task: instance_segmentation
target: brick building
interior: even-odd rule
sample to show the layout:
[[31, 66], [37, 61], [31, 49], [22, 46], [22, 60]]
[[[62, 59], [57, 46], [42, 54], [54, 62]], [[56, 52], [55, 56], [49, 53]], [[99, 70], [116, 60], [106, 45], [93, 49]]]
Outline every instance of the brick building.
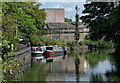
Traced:
[[45, 21], [46, 23], [51, 22], [49, 23], [54, 22], [58, 22], [56, 23], [60, 22], [58, 23], [64, 23], [64, 9], [44, 9], [47, 14], [46, 20]]
[[[75, 28], [75, 26], [71, 24], [65, 23], [64, 18], [65, 18], [64, 15], [64, 9], [59, 8], [61, 9], [50, 9], [52, 8], [48, 9], [49, 8], [45, 9], [44, 9], [47, 14], [46, 20], [45, 21], [46, 23], [46, 27], [51, 29], [54, 28], [67, 28], [65, 29], [71, 28]], [[74, 40], [75, 39], [74, 34], [75, 33], [64, 33], [60, 34], [56, 33], [52, 33], [54, 34], [49, 34], [48, 37], [57, 39], [69, 41], [70, 40]], [[80, 41], [83, 41], [85, 37], [85, 34], [84, 33], [80, 33]], [[83, 32], [83, 29], [86, 27], [82, 24], [78, 27], [80, 27]]]

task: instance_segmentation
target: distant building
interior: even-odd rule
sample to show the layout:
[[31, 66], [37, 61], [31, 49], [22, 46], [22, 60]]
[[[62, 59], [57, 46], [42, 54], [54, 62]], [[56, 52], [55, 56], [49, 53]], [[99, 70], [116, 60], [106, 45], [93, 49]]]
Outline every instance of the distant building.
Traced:
[[48, 22], [57, 22], [64, 23], [64, 9], [44, 9], [47, 14], [46, 21], [45, 19], [46, 24]]
[[[67, 30], [69, 28], [75, 28], [75, 26], [71, 24], [65, 22], [64, 19], [65, 19], [64, 14], [64, 9], [60, 9], [62, 8], [58, 9], [52, 8], [54, 9], [48, 8], [50, 9], [46, 8], [48, 9], [44, 9], [47, 14], [46, 21], [45, 19], [46, 25], [46, 27], [50, 29], [56, 28], [60, 28], [58, 29], [63, 28]], [[70, 40], [74, 40], [75, 39], [74, 34], [75, 33], [63, 33], [61, 34], [55, 33], [51, 34], [48, 34], [48, 37], [56, 39], [64, 40], [69, 41]], [[80, 41], [83, 41], [85, 38], [85, 34], [84, 33], [80, 33]], [[84, 31], [85, 26], [82, 24], [79, 26], [81, 29], [81, 31]]]
[[[56, 33], [52, 34], [49, 34], [48, 37], [56, 39], [64, 40], [68, 41], [66, 40], [74, 40], [74, 33], [64, 33], [58, 34], [60, 33]], [[53, 23], [46, 23], [46, 26], [51, 29], [57, 28], [60, 29], [64, 29], [62, 28], [66, 29], [67, 32], [67, 29], [71, 28], [75, 28], [75, 26], [71, 24], [59, 23], [54, 22], [56, 23], [51, 22]]]

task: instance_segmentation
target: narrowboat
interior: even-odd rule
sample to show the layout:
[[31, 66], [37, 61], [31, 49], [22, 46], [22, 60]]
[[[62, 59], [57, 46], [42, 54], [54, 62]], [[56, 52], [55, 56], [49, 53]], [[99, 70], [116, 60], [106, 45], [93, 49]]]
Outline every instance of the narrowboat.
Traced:
[[65, 47], [52, 46], [48, 46], [47, 48], [46, 46], [46, 49], [43, 54], [43, 55], [46, 59], [47, 62], [51, 62], [55, 60], [56, 59], [63, 59], [64, 58], [66, 54], [66, 50]]
[[31, 49], [32, 53], [31, 51], [32, 57], [32, 61], [35, 62], [42, 62], [44, 59], [43, 53], [45, 52], [46, 48], [45, 46], [32, 46]]

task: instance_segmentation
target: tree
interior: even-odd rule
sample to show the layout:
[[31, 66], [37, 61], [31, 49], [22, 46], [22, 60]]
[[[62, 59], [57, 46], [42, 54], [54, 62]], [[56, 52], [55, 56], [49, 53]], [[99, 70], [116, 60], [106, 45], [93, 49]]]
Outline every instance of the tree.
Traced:
[[90, 34], [90, 38], [91, 40], [95, 40], [102, 39], [104, 37], [106, 41], [112, 40], [115, 45], [116, 50], [116, 54], [117, 52], [119, 55], [120, 51], [119, 53], [120, 45], [119, 41], [120, 37], [120, 20], [119, 22], [120, 18], [120, 2], [116, 3], [110, 2], [101, 2], [97, 3], [93, 2], [89, 4], [86, 4], [84, 5], [85, 9], [83, 12], [84, 13], [89, 13], [88, 15], [84, 16], [81, 17], [81, 18], [85, 24], [88, 24], [88, 28], [89, 26], [91, 32]]
[[79, 40], [79, 36], [80, 36], [78, 28], [79, 20], [79, 16], [78, 11], [79, 9], [76, 5], [75, 8], [76, 12], [75, 19], [76, 17], [75, 25], [76, 29], [75, 27], [75, 40]]
[[[19, 70], [21, 69], [21, 65], [23, 65], [23, 63], [20, 59], [20, 61], [17, 59], [12, 58], [8, 59], [8, 55], [9, 56], [13, 55], [14, 51], [18, 50], [17, 49], [16, 43], [17, 43], [19, 38], [22, 38], [26, 40], [30, 41], [32, 35], [36, 34], [36, 33], [40, 28], [44, 28], [45, 22], [44, 23], [45, 17], [45, 12], [41, 9], [39, 9], [39, 6], [41, 6], [41, 4], [32, 2], [3, 2], [2, 5], [2, 27], [3, 31], [2, 33], [2, 37], [1, 37], [3, 41], [2, 42], [2, 46], [1, 44], [2, 50], [2, 57], [3, 71], [5, 71], [1, 73], [4, 73], [5, 77], [7, 77], [7, 80], [17, 80], [17, 76], [12, 74], [12, 72], [10, 75], [11, 70]], [[19, 67], [18, 65], [19, 63]]]
[[67, 22], [71, 24], [72, 23], [72, 19], [66, 18], [65, 17], [65, 22]]
[[108, 34], [106, 34], [108, 38], [112, 39], [116, 47], [116, 53], [120, 54], [119, 50], [120, 48], [120, 42], [119, 44], [120, 40], [120, 20], [119, 22], [120, 18], [120, 3], [118, 3], [118, 5], [113, 11], [111, 15], [108, 20], [109, 20], [109, 25], [110, 25]]
[[[15, 38], [12, 36], [15, 36], [16, 31], [18, 31], [18, 35], [20, 39], [21, 38], [25, 39], [29, 41], [31, 36], [31, 35], [36, 33], [38, 29], [43, 28], [44, 28], [45, 22], [44, 23], [45, 17], [45, 13], [42, 9], [38, 9], [40, 8], [38, 7], [42, 5], [40, 3], [28, 2], [16, 2], [18, 3], [13, 2], [9, 3], [10, 2], [4, 2], [2, 6], [3, 7], [2, 12], [3, 10], [3, 24], [2, 26], [4, 30], [3, 30], [5, 33], [3, 35], [8, 38]], [[7, 33], [6, 35], [8, 29], [10, 33], [8, 36]], [[12, 32], [10, 28], [10, 26], [12, 28]], [[6, 19], [10, 18], [9, 19], [9, 20]]]
[[90, 34], [90, 39], [93, 40], [98, 40], [103, 38], [101, 37], [104, 37], [108, 31], [109, 29], [109, 24], [108, 17], [110, 16], [113, 9], [115, 5], [113, 2], [92, 2], [84, 5], [85, 9], [83, 12], [83, 13], [87, 13], [89, 15], [82, 16], [81, 18], [83, 22], [83, 23], [88, 25], [87, 27], [89, 28], [91, 33]]

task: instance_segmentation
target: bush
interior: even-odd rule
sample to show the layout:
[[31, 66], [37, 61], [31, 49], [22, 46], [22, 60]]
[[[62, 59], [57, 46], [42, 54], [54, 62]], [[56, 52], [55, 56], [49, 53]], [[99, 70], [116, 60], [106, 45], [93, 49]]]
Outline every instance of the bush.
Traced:
[[113, 47], [114, 46], [112, 42], [112, 41], [107, 42], [105, 41], [100, 40], [96, 41], [87, 40], [83, 41], [80, 41], [79, 44], [82, 45], [90, 45], [96, 47]]
[[80, 43], [76, 41], [70, 41], [66, 43], [68, 47], [69, 46], [74, 45], [78, 45]]
[[45, 44], [42, 39], [43, 38], [41, 38], [37, 35], [32, 35], [30, 39], [31, 45], [41, 45], [41, 46]]
[[47, 46], [52, 45], [56, 45], [60, 46], [67, 45], [63, 42], [65, 41], [60, 40], [52, 39], [45, 37], [41, 37], [38, 35], [32, 35], [30, 41], [32, 45], [40, 45], [41, 46], [46, 45]]

